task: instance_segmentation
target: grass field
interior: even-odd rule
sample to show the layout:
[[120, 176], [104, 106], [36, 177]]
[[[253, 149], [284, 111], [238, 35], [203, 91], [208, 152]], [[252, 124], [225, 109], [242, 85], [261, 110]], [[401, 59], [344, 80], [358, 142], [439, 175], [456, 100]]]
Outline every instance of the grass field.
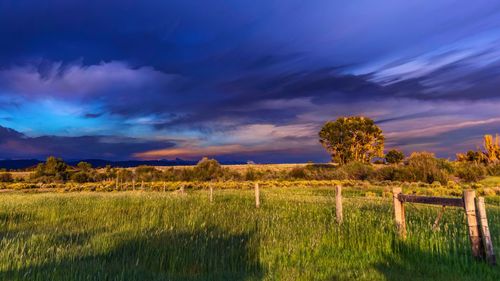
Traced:
[[[471, 259], [463, 211], [450, 208], [445, 212], [438, 231], [432, 231], [431, 227], [439, 208], [411, 205], [407, 206], [408, 240], [402, 241], [395, 235], [391, 198], [348, 197], [344, 199], [344, 223], [340, 227], [335, 221], [334, 192], [327, 188], [289, 188], [285, 189], [270, 188], [262, 190], [262, 206], [255, 210], [252, 190], [216, 190], [214, 203], [209, 203], [207, 190], [188, 191], [186, 195], [174, 192], [38, 193], [4, 192], [0, 194], [0, 280], [431, 280], [500, 280], [500, 269]], [[500, 205], [487, 205], [492, 237], [497, 253], [500, 248]]]

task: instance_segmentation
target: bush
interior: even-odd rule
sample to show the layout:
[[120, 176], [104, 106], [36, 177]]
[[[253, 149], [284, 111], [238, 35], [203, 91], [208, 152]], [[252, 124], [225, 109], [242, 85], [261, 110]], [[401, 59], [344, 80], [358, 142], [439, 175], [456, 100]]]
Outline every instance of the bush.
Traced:
[[194, 168], [193, 171], [193, 175], [195, 179], [202, 181], [207, 181], [219, 179], [223, 174], [223, 170], [221, 166], [217, 160], [213, 159], [209, 159], [205, 157], [201, 160], [198, 163]]
[[345, 172], [347, 175], [349, 179], [358, 180], [366, 180], [373, 176], [374, 170], [374, 169], [370, 164], [366, 164], [359, 162], [351, 162], [347, 164], [340, 167], [339, 169]]
[[406, 168], [408, 169], [408, 174], [404, 174], [409, 178], [406, 180], [424, 182], [430, 184], [437, 181], [444, 185], [448, 182], [449, 178], [449, 172], [453, 171], [453, 166], [445, 160], [435, 158], [434, 153], [422, 152], [416, 152], [411, 155], [408, 159]]
[[146, 166], [142, 165], [144, 166], [139, 166], [134, 170], [137, 180], [142, 181], [153, 181], [161, 179], [162, 175], [161, 171], [151, 166]]
[[398, 164], [402, 162], [405, 156], [401, 151], [395, 149], [391, 149], [386, 155], [385, 158], [387, 162], [387, 163], [394, 164]]
[[482, 164], [470, 163], [461, 163], [459, 167], [458, 168], [457, 175], [462, 181], [467, 182], [476, 182], [481, 180], [484, 179], [487, 174], [487, 170], [486, 169]]
[[84, 183], [93, 181], [93, 179], [89, 173], [88, 172], [80, 171], [76, 173], [75, 173], [71, 176], [71, 180], [78, 183]]
[[11, 173], [5, 172], [1, 173], [0, 174], [0, 182], [13, 182], [14, 180]]
[[294, 179], [306, 179], [307, 177], [307, 175], [304, 167], [294, 167], [293, 169], [289, 171], [288, 176]]
[[488, 164], [487, 171], [490, 176], [500, 176], [500, 163], [498, 163], [489, 165]]

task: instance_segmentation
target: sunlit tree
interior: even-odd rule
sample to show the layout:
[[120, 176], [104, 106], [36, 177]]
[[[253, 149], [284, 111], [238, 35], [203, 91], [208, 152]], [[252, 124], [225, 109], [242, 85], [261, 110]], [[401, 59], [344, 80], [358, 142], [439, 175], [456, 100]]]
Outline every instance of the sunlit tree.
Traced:
[[330, 154], [332, 161], [341, 164], [345, 164], [351, 161], [356, 161], [365, 163], [369, 162], [375, 157], [383, 157], [384, 141], [384, 137], [380, 128], [376, 125], [372, 119], [360, 116], [353, 117], [343, 117], [339, 118], [335, 121], [330, 121], [325, 124], [319, 133], [320, 142]]

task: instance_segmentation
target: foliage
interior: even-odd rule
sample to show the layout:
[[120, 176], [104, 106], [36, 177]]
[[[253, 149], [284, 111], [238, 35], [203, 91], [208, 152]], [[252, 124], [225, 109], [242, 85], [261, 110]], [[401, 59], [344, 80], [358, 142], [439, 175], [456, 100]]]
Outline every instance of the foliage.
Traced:
[[96, 181], [97, 179], [95, 170], [92, 169], [92, 165], [90, 163], [84, 162], [79, 162], [77, 165], [77, 171], [71, 175], [71, 180], [79, 183], [92, 182]]
[[162, 178], [162, 174], [160, 170], [156, 169], [155, 167], [142, 165], [135, 168], [135, 176], [138, 181], [149, 181], [158, 180]]
[[374, 168], [369, 164], [358, 162], [350, 162], [345, 165], [341, 167], [340, 167], [346, 174], [349, 179], [358, 180], [366, 180], [370, 178], [374, 172]]
[[407, 163], [408, 175], [411, 181], [419, 181], [429, 183], [433, 183], [435, 180], [443, 184], [447, 183], [449, 179], [449, 174], [453, 169], [449, 163], [444, 160], [435, 158], [434, 153], [424, 152], [414, 152], [408, 159]]
[[483, 163], [487, 163], [486, 157], [484, 153], [480, 151], [478, 151], [468, 150], [466, 154], [458, 153], [456, 156], [458, 162], [466, 162]]
[[485, 178], [487, 173], [487, 171], [484, 165], [480, 164], [472, 163], [474, 164], [465, 163], [461, 163], [458, 167], [457, 172], [457, 176], [462, 180], [465, 182], [476, 182], [481, 180]]
[[383, 157], [384, 139], [382, 134], [382, 130], [370, 119], [366, 117], [342, 117], [334, 121], [327, 122], [323, 127], [319, 133], [320, 142], [330, 154], [333, 162], [344, 164], [353, 161], [368, 163], [375, 157]]
[[500, 161], [500, 136], [496, 135], [494, 139], [492, 135], [485, 135], [484, 137], [484, 141], [485, 155], [488, 163], [496, 163]]
[[69, 179], [70, 174], [68, 170], [68, 166], [62, 159], [51, 156], [47, 158], [46, 163], [41, 163], [37, 166], [33, 175], [33, 179], [45, 182], [54, 181], [61, 181], [63, 182]]
[[1, 172], [0, 175], [0, 182], [13, 182], [14, 180], [12, 174], [8, 172]]
[[202, 160], [200, 160], [194, 168], [193, 173], [194, 178], [198, 180], [204, 181], [208, 181], [215, 180], [222, 176], [223, 174], [223, 170], [221, 166], [218, 162], [217, 160], [204, 157]]
[[390, 164], [398, 164], [402, 162], [405, 157], [404, 153], [396, 149], [391, 149], [385, 156], [386, 162]]
[[457, 162], [471, 162], [489, 164], [495, 164], [500, 162], [500, 136], [496, 134], [495, 138], [494, 136], [486, 134], [488, 135], [484, 135], [483, 140], [484, 151], [476, 151], [470, 150], [465, 154], [459, 152], [456, 156]]

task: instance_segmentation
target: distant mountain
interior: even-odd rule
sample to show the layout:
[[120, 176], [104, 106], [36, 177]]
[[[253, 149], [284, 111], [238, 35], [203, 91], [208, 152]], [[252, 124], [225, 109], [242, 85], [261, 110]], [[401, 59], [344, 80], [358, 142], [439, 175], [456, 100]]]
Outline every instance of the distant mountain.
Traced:
[[[93, 167], [97, 168], [104, 167], [108, 165], [115, 167], [136, 167], [141, 165], [156, 166], [185, 166], [196, 165], [198, 161], [186, 160], [177, 158], [173, 160], [161, 159], [163, 160], [134, 160], [114, 161], [99, 159], [90, 159], [74, 160], [70, 160], [64, 161], [69, 165], [74, 166], [82, 161], [90, 163]], [[34, 159], [25, 159], [23, 160], [0, 160], [0, 169], [23, 169], [33, 167], [40, 163], [45, 162], [40, 160]], [[247, 162], [239, 161], [224, 161], [220, 164], [230, 165], [237, 164], [244, 164]]]

